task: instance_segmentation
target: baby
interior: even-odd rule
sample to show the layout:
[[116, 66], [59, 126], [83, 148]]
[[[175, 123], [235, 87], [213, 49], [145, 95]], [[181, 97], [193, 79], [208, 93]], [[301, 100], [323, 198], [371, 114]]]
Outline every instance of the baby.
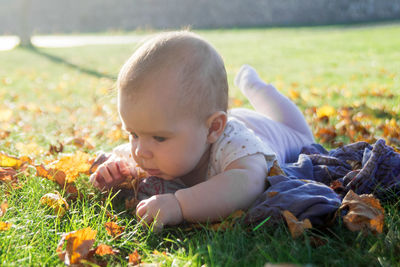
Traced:
[[147, 223], [154, 222], [156, 228], [160, 229], [165, 225], [175, 225], [184, 221], [193, 222], [217, 221], [240, 209], [247, 209], [265, 188], [265, 178], [275, 159], [280, 163], [295, 161], [302, 146], [313, 143], [313, 136], [301, 112], [289, 99], [282, 95], [272, 86], [263, 82], [252, 67], [246, 65], [241, 68], [234, 82], [242, 91], [256, 110], [238, 109], [227, 111], [228, 101], [228, 89], [227, 76], [222, 58], [210, 44], [195, 34], [184, 31], [159, 34], [142, 45], [125, 63], [118, 76], [118, 109], [123, 126], [129, 134], [130, 140], [128, 158], [112, 157], [100, 166], [90, 179], [94, 186], [101, 188], [109, 188], [122, 182], [127, 175], [138, 176], [133, 167], [137, 165], [149, 174], [165, 180], [179, 182], [187, 187], [172, 194], [160, 194], [141, 201], [136, 207], [136, 214]]

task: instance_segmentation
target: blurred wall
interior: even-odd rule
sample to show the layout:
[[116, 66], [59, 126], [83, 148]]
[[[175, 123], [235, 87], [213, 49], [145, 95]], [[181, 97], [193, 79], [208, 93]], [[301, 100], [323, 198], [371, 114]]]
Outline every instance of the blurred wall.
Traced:
[[243, 0], [0, 0], [0, 34], [13, 34], [23, 31], [41, 33], [90, 32], [112, 30], [131, 30], [139, 28], [179, 28], [190, 25], [194, 28], [243, 27], [266, 26], [301, 25], [348, 23], [400, 19], [400, 0], [251, 0], [247, 1]]

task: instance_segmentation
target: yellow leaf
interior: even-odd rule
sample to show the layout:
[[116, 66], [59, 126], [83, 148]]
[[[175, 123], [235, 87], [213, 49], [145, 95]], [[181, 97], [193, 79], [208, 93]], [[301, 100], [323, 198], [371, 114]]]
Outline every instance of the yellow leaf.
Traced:
[[65, 156], [58, 160], [51, 163], [46, 166], [49, 169], [53, 169], [61, 171], [65, 173], [66, 177], [66, 183], [70, 183], [74, 182], [77, 177], [81, 174], [89, 174], [89, 170], [91, 166], [91, 158], [89, 154], [82, 152], [78, 151], [73, 155]]
[[0, 221], [0, 231], [6, 231], [10, 229], [12, 225], [12, 223], [11, 223]]
[[56, 191], [56, 193], [48, 193], [41, 197], [40, 202], [42, 205], [46, 205], [54, 209], [55, 214], [61, 217], [62, 217], [69, 208], [69, 206], [65, 199]]
[[5, 153], [0, 153], [0, 167], [11, 167], [15, 169], [17, 169], [22, 165], [23, 161], [18, 158], [4, 154]]
[[318, 119], [319, 118], [325, 117], [330, 117], [336, 114], [336, 113], [335, 109], [331, 106], [327, 105], [325, 105], [317, 109], [317, 111], [316, 111]]

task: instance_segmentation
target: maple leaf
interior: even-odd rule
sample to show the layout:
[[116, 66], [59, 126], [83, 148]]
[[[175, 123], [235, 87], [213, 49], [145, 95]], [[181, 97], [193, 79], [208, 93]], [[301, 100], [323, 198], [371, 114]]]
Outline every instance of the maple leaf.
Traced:
[[382, 233], [384, 221], [384, 210], [380, 204], [378, 199], [374, 198], [372, 194], [366, 194], [358, 195], [354, 192], [351, 189], [346, 195], [343, 200], [339, 210], [349, 209], [349, 211], [343, 218], [343, 220], [348, 229], [352, 231], [364, 231], [369, 228], [373, 233]]
[[120, 226], [114, 222], [106, 222], [105, 225], [106, 230], [108, 235], [113, 236], [111, 237], [116, 237], [120, 236], [125, 229], [125, 227]]
[[69, 183], [74, 182], [77, 177], [81, 174], [89, 174], [89, 170], [91, 166], [91, 157], [89, 154], [79, 151], [72, 155], [65, 156], [45, 166], [50, 169], [53, 169], [64, 172], [66, 176], [66, 182]]
[[298, 220], [290, 211], [286, 210], [282, 212], [282, 213], [285, 219], [292, 237], [294, 239], [298, 237], [303, 233], [305, 229], [312, 228], [312, 225], [309, 219], [307, 217], [305, 220], [301, 221]]
[[[89, 227], [83, 229], [63, 234], [61, 239], [58, 244], [56, 251], [59, 257], [66, 265], [75, 264], [79, 264], [83, 260], [87, 260], [89, 255], [90, 250], [94, 243], [97, 232], [96, 230], [93, 230]], [[66, 251], [62, 251], [63, 246], [66, 240]]]
[[54, 209], [55, 214], [61, 217], [62, 217], [69, 208], [69, 206], [65, 199], [62, 197], [58, 191], [54, 192], [56, 193], [48, 193], [41, 197], [40, 202], [42, 205], [46, 205]]

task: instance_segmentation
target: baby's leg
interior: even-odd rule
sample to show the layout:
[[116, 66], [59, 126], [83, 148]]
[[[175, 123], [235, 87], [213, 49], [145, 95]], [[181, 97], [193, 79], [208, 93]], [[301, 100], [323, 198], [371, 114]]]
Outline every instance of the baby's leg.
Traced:
[[314, 140], [312, 133], [303, 115], [296, 105], [290, 100], [279, 92], [275, 87], [270, 84], [267, 84], [260, 79], [255, 69], [248, 65], [243, 65], [239, 71], [235, 78], [235, 85], [239, 87], [243, 94], [246, 96], [257, 112], [262, 114], [274, 121], [280, 122], [297, 131], [304, 134], [312, 140]]

